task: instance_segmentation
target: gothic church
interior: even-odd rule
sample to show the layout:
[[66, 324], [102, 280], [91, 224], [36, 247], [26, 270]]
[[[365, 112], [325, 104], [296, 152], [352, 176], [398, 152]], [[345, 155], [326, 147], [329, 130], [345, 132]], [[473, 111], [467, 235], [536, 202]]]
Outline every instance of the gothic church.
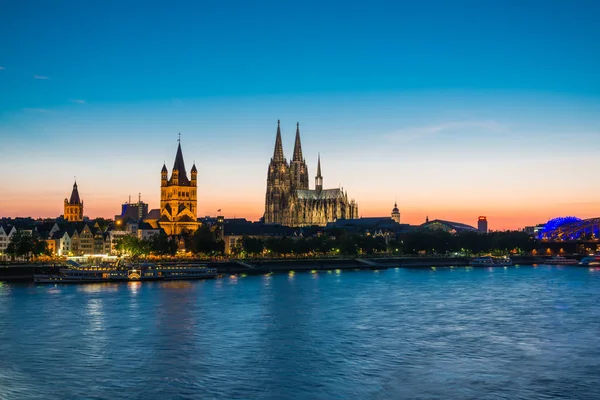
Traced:
[[309, 189], [308, 176], [308, 168], [302, 154], [299, 127], [297, 123], [297, 127], [293, 157], [289, 164], [284, 156], [281, 136], [280, 121], [278, 122], [274, 153], [269, 165], [268, 172], [264, 219], [265, 224], [278, 224], [291, 227], [317, 225], [322, 226], [340, 219], [358, 219], [358, 204], [353, 200], [348, 200], [348, 195], [341, 188], [331, 189], [323, 189], [323, 178], [321, 174], [320, 156], [319, 156], [314, 190]]

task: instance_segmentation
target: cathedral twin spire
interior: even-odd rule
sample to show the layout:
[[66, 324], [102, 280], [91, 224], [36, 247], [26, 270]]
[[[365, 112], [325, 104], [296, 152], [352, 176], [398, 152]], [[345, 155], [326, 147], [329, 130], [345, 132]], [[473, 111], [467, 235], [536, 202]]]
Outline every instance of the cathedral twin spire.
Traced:
[[300, 161], [300, 162], [304, 161], [303, 157], [302, 156], [302, 151], [300, 137], [299, 126], [299, 122], [297, 122], [297, 128], [296, 133], [294, 150], [293, 157], [293, 161]]
[[280, 124], [280, 120], [278, 120], [278, 124], [276, 138], [274, 153], [273, 157], [273, 161], [278, 162], [284, 162], [285, 160], [283, 150], [281, 135]]
[[[292, 169], [292, 175], [298, 189], [308, 189], [308, 169], [302, 153], [302, 148], [299, 127], [299, 121], [297, 123], [294, 148], [292, 160], [290, 166]], [[278, 124], [274, 152], [272, 161], [276, 163], [285, 163], [286, 161], [284, 155], [281, 135], [280, 120], [278, 120]], [[322, 180], [320, 164], [320, 156], [319, 156], [316, 179], [319, 180], [322, 188]]]

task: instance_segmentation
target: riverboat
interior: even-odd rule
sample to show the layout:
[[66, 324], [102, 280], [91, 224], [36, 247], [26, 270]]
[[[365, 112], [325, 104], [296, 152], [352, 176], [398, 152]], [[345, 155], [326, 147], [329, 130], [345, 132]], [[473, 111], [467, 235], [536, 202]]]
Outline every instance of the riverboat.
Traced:
[[579, 265], [584, 266], [600, 266], [600, 255], [596, 255], [594, 256], [584, 257], [579, 263]]
[[106, 266], [87, 266], [73, 265], [64, 268], [60, 268], [58, 273], [50, 274], [34, 274], [34, 283], [89, 283], [112, 282], [139, 281], [183, 280], [198, 279], [208, 279], [217, 277], [217, 272], [215, 268], [210, 268], [204, 265], [187, 265], [159, 266], [151, 264], [143, 264], [120, 267]]
[[512, 260], [507, 257], [498, 257], [487, 256], [483, 257], [479, 257], [470, 262], [468, 266], [485, 267], [509, 266], [512, 266]]
[[545, 264], [556, 265], [571, 265], [578, 264], [578, 261], [575, 259], [569, 259], [562, 256], [557, 255], [550, 258], [545, 261]]

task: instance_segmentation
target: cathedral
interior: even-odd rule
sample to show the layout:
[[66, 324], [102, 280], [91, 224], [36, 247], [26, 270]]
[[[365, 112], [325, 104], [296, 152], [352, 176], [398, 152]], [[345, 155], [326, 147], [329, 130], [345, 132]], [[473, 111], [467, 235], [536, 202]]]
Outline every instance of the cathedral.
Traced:
[[83, 201], [80, 199], [78, 191], [77, 183], [75, 181], [74, 183], [70, 199], [64, 198], [64, 219], [70, 222], [79, 222], [83, 221]]
[[292, 160], [288, 163], [284, 156], [281, 136], [280, 121], [278, 122], [274, 153], [269, 165], [267, 180], [264, 220], [265, 224], [278, 224], [291, 227], [317, 225], [322, 226], [340, 219], [358, 219], [358, 204], [353, 200], [348, 200], [347, 192], [340, 188], [332, 189], [323, 189], [323, 178], [321, 172], [320, 155], [318, 159], [317, 171], [315, 179], [315, 189], [309, 189], [309, 179], [308, 168], [302, 154], [299, 127], [297, 123], [294, 151]]
[[197, 219], [197, 170], [195, 164], [191, 168], [191, 178], [189, 180], [185, 167], [180, 141], [179, 142], [175, 159], [170, 179], [168, 176], [168, 171], [164, 163], [161, 172], [161, 196], [159, 226], [169, 235], [178, 235], [185, 231], [194, 232], [199, 226]]

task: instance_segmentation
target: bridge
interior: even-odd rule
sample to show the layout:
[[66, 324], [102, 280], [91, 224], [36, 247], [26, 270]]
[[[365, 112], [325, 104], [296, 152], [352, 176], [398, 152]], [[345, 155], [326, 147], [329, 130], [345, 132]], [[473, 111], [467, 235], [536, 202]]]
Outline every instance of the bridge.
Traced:
[[552, 224], [549, 223], [544, 231], [540, 235], [541, 239], [562, 241], [583, 240], [592, 240], [600, 238], [600, 217], [574, 221], [572, 220], [565, 221], [564, 223]]

